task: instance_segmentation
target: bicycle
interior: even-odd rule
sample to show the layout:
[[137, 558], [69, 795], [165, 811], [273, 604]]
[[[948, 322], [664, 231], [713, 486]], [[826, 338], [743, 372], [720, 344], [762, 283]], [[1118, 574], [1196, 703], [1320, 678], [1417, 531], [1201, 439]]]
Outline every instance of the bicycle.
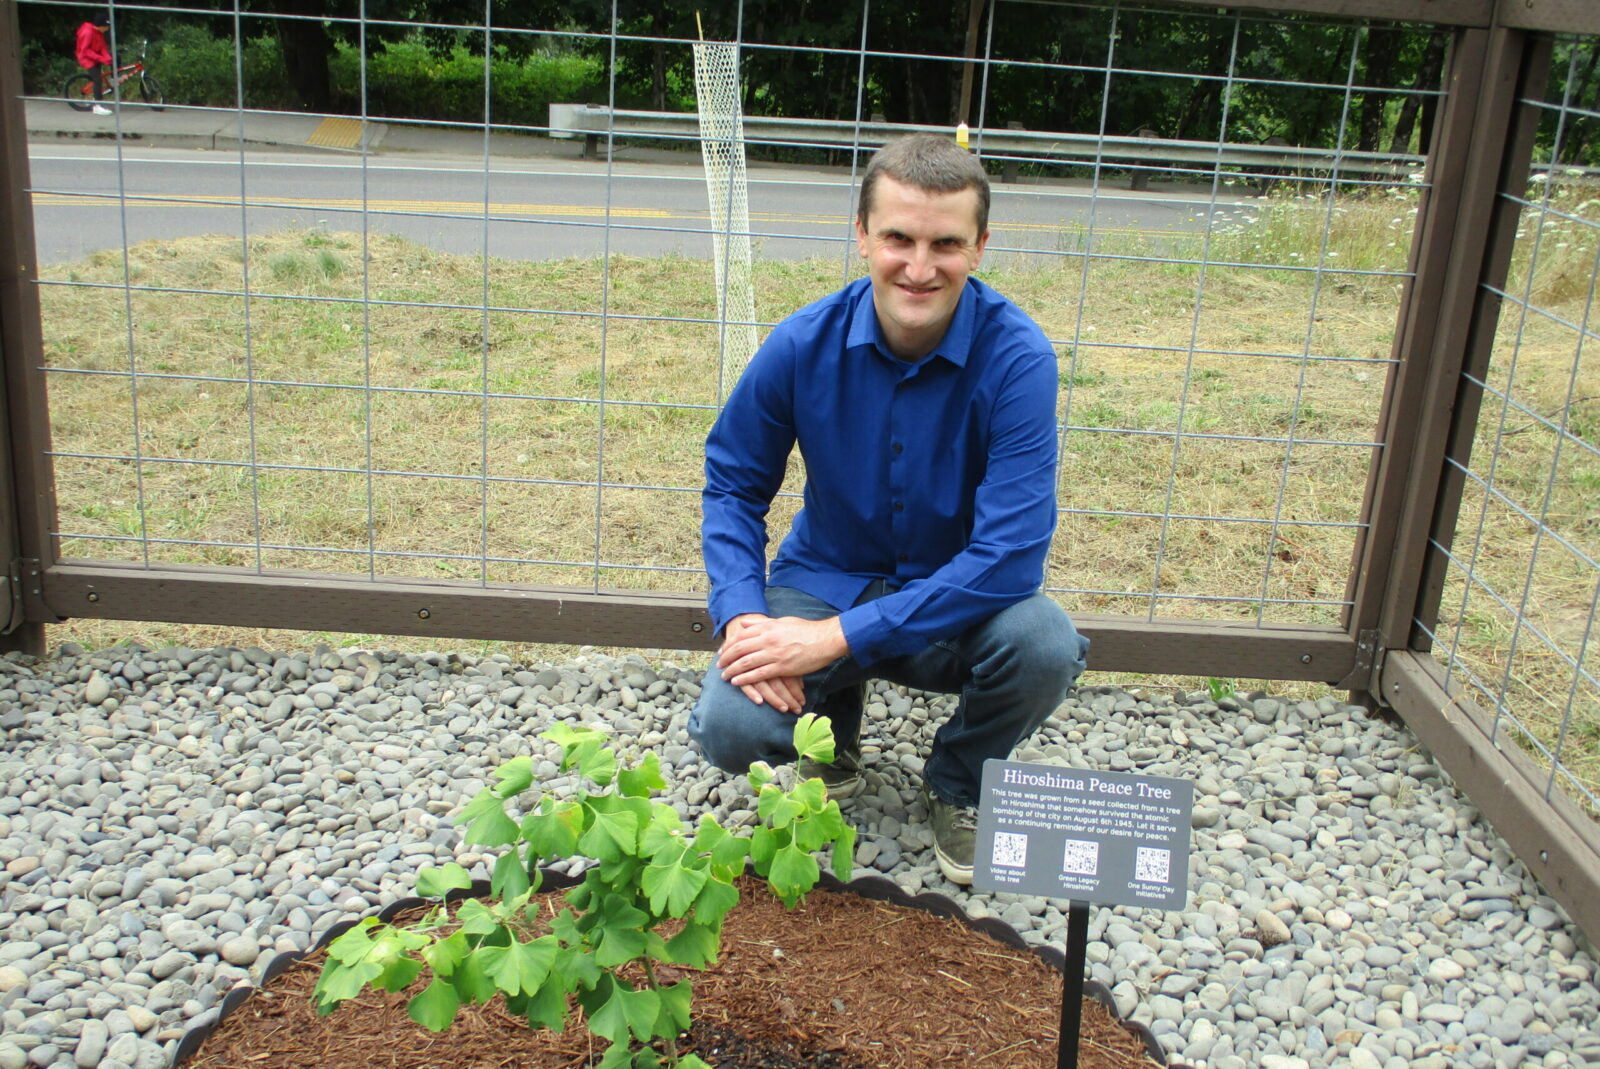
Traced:
[[[137, 61], [117, 68], [115, 75], [107, 89], [124, 86], [137, 76], [129, 88], [121, 88], [119, 99], [125, 102], [143, 102], [153, 110], [162, 110], [165, 102], [164, 90], [154, 76], [149, 73], [144, 63], [149, 41], [144, 41]], [[80, 72], [69, 77], [64, 84], [62, 94], [71, 108], [80, 111], [90, 111], [96, 104], [112, 102], [113, 94], [108, 91], [105, 97], [97, 100], [94, 94], [94, 76], [87, 72]]]

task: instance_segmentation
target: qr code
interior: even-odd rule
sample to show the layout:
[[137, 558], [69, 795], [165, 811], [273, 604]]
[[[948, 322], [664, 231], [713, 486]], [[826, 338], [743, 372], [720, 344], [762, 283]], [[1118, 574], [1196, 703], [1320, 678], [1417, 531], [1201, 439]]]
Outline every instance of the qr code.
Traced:
[[1095, 841], [1066, 840], [1062, 868], [1063, 873], [1090, 876], [1097, 875], [1099, 843]]
[[1170, 850], [1146, 847], [1139, 847], [1136, 852], [1135, 879], [1141, 881], [1164, 883], [1170, 879]]
[[1022, 868], [1026, 867], [1028, 836], [1024, 834], [997, 832], [994, 839], [992, 854], [992, 864], [997, 867]]

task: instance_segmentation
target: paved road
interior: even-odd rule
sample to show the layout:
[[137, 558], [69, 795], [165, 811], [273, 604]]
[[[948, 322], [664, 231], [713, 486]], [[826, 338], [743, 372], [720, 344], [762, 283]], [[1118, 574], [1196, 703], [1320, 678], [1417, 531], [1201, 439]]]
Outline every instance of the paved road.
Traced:
[[[31, 159], [38, 252], [42, 264], [70, 261], [96, 250], [151, 239], [203, 234], [257, 233], [293, 227], [396, 233], [447, 252], [476, 255], [486, 247], [497, 258], [532, 259], [595, 255], [605, 250], [634, 255], [710, 256], [712, 223], [703, 173], [692, 156], [679, 163], [600, 163], [573, 158], [503, 159], [412, 153], [364, 157], [279, 151], [225, 151], [133, 146], [96, 142], [34, 143]], [[1210, 206], [1204, 195], [1169, 191], [1138, 193], [1060, 185], [996, 185], [991, 255], [1017, 249], [1060, 251], [1075, 249], [1090, 221], [1099, 235], [1136, 232], [1163, 238], [1200, 231]], [[754, 168], [749, 179], [749, 211], [759, 257], [781, 258], [846, 255], [852, 209], [849, 173]]]

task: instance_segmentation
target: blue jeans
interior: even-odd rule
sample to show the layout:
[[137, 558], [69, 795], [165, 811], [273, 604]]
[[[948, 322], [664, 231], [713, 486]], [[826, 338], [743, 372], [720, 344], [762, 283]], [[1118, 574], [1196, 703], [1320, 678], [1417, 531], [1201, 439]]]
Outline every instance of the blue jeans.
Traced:
[[[1084, 670], [1089, 641], [1078, 633], [1066, 613], [1045, 595], [1036, 594], [952, 638], [935, 642], [921, 652], [861, 666], [849, 655], [803, 677], [807, 710], [830, 718], [838, 747], [853, 750], [859, 746], [864, 682], [877, 677], [915, 689], [961, 695], [955, 710], [937, 732], [923, 775], [932, 793], [948, 802], [969, 807], [977, 803], [984, 761], [1005, 757], [1049, 717]], [[742, 773], [757, 759], [775, 765], [794, 762], [793, 731], [795, 716], [749, 700], [740, 689], [724, 681], [713, 663], [689, 722], [689, 733], [710, 760], [725, 771]], [[769, 615], [821, 619], [838, 615], [830, 605], [798, 589], [776, 586], [767, 588]], [[870, 586], [858, 605], [890, 592], [881, 580]]]

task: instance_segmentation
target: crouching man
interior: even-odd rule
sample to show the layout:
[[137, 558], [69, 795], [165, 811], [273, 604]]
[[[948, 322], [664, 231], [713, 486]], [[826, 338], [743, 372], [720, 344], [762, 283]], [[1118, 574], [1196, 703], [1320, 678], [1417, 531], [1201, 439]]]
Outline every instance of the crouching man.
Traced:
[[[869, 274], [779, 323], [754, 357], [707, 438], [702, 547], [711, 587], [708, 607], [723, 640], [690, 722], [690, 732], [711, 762], [741, 772], [753, 761], [791, 762], [794, 717], [807, 710], [831, 718], [838, 748], [834, 764], [799, 769], [824, 780], [832, 798], [847, 796], [859, 785], [863, 682], [871, 677], [960, 697], [953, 714], [938, 728], [924, 775], [939, 867], [957, 885], [972, 882], [975, 811], [984, 760], [1006, 757], [1056, 709], [1083, 669], [1088, 643], [1054, 602], [1039, 592], [1056, 515], [1056, 356], [1044, 333], [1022, 310], [971, 276], [988, 242], [989, 185], [980, 163], [948, 138], [923, 134], [888, 144], [872, 158], [862, 182], [855, 235]], [[768, 571], [766, 517], [796, 443], [806, 466], [803, 504]]]

